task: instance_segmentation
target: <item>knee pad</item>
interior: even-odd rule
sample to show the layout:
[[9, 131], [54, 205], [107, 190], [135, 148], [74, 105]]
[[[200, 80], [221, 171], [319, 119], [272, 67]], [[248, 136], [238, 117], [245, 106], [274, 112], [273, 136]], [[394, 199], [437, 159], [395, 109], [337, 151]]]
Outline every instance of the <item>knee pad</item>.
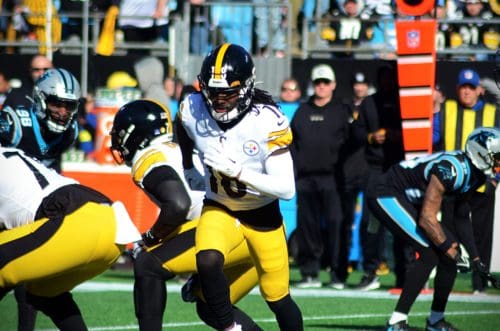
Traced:
[[206, 250], [199, 252], [196, 256], [197, 269], [200, 274], [204, 274], [211, 273], [212, 270], [222, 270], [224, 263], [224, 257], [219, 251], [213, 250]]

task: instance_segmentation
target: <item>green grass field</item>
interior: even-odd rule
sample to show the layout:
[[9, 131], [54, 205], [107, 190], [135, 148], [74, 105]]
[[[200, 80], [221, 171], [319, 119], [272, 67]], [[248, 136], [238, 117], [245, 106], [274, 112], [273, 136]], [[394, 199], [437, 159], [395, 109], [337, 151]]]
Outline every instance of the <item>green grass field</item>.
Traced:
[[[303, 290], [292, 288], [292, 294], [303, 312], [305, 330], [382, 330], [393, 308], [398, 297], [388, 292], [394, 281], [393, 274], [381, 277], [382, 288], [376, 291], [362, 292], [351, 290], [333, 290], [329, 289]], [[131, 288], [133, 280], [131, 271], [111, 270], [74, 290], [74, 297], [79, 304], [90, 330], [100, 331], [138, 330], [134, 314]], [[447, 318], [461, 330], [470, 330], [493, 331], [500, 330], [500, 290], [489, 289], [486, 295], [471, 295], [470, 274], [459, 274], [447, 311]], [[179, 293], [180, 283], [172, 280], [168, 285], [169, 292], [167, 310], [164, 319], [164, 330], [211, 330], [200, 322], [195, 312], [195, 305], [182, 302]], [[237, 304], [256, 320], [264, 330], [278, 330], [272, 314], [260, 296], [257, 289]], [[14, 295], [8, 295], [0, 304], [0, 331], [16, 330], [17, 315]], [[423, 330], [430, 307], [430, 295], [421, 295], [411, 311], [410, 318], [410, 325]], [[36, 330], [54, 330], [54, 324], [43, 315], [39, 314]], [[352, 286], [360, 281], [361, 274], [358, 270], [349, 276], [348, 285]], [[292, 268], [291, 278], [292, 284], [300, 278], [296, 269]], [[329, 279], [324, 272], [321, 277], [325, 282]]]

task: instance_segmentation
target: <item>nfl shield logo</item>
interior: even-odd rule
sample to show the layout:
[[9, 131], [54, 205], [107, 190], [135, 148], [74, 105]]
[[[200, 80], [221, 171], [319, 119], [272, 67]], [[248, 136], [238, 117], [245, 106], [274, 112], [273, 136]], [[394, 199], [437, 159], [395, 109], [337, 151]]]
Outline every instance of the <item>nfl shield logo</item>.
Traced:
[[419, 47], [420, 43], [420, 32], [417, 30], [411, 30], [407, 32], [407, 47], [411, 48], [415, 48]]

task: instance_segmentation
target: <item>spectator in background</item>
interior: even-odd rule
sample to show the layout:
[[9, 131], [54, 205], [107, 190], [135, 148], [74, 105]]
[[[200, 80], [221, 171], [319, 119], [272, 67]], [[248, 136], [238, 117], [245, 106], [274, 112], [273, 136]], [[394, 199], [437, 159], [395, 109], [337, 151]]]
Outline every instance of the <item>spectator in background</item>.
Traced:
[[[340, 281], [345, 284], [348, 276], [349, 264], [349, 256], [353, 233], [353, 224], [355, 216], [356, 204], [360, 195], [364, 190], [366, 182], [367, 163], [365, 157], [364, 144], [361, 144], [355, 139], [353, 130], [354, 122], [358, 120], [361, 102], [368, 96], [370, 86], [365, 73], [358, 71], [355, 72], [351, 81], [352, 91], [352, 97], [348, 99], [344, 99], [344, 103], [349, 105], [348, 121], [349, 125], [349, 137], [342, 146], [339, 155], [338, 165], [336, 171], [343, 216], [340, 239], [338, 276]], [[366, 213], [361, 210], [362, 218]]]
[[5, 73], [4, 73], [0, 71], [0, 109], [1, 111], [2, 107], [7, 95], [11, 89], [9, 81]]
[[297, 262], [302, 278], [296, 287], [305, 288], [318, 288], [322, 286], [319, 276], [323, 256], [327, 260], [326, 264], [330, 269], [331, 280], [328, 286], [338, 289], [344, 288], [344, 284], [337, 275], [339, 264], [339, 245], [342, 216], [340, 201], [335, 175], [335, 169], [339, 156], [339, 151], [348, 134], [348, 108], [333, 96], [336, 85], [334, 70], [328, 64], [320, 64], [313, 68], [311, 77], [314, 87], [314, 95], [310, 97], [308, 101], [300, 105], [291, 121], [291, 127], [294, 138], [291, 147], [292, 154], [294, 161], [297, 198], [297, 235], [298, 251]]
[[[168, 0], [121, 0], [119, 8], [120, 10], [120, 16], [118, 20], [119, 25], [124, 34], [124, 38], [125, 42], [150, 43], [155, 41], [159, 38], [161, 29], [168, 25]], [[129, 49], [128, 54], [148, 54], [150, 49]]]
[[38, 54], [33, 56], [30, 62], [29, 73], [29, 78], [24, 80], [21, 87], [17, 88], [14, 88], [8, 93], [4, 102], [4, 107], [9, 106], [12, 108], [15, 108], [19, 106], [22, 106], [27, 109], [31, 106], [32, 102], [33, 90], [34, 84], [40, 76], [48, 70], [53, 68], [53, 64], [51, 60], [44, 55]]
[[[348, 48], [356, 47], [363, 43], [372, 39], [374, 31], [372, 23], [361, 19], [361, 8], [358, 0], [345, 0], [342, 5], [343, 10], [341, 10], [331, 18], [332, 20], [328, 29], [322, 31], [322, 36], [329, 41], [331, 45]], [[345, 52], [336, 52], [334, 56], [341, 57], [353, 57], [354, 53], [349, 50]]]
[[143, 97], [147, 99], [153, 99], [165, 105], [170, 105], [170, 99], [165, 90], [163, 85], [164, 77], [164, 67], [162, 62], [157, 57], [147, 56], [137, 61], [134, 65], [135, 76], [137, 77], [139, 87], [143, 94]]
[[173, 120], [175, 119], [178, 109], [181, 95], [184, 85], [184, 84], [181, 78], [167, 76], [164, 81], [163, 85], [166, 92], [170, 99], [170, 104], [167, 105], [170, 111]]
[[205, 0], [177, 0], [177, 6], [176, 11], [181, 17], [186, 14], [183, 12], [184, 8], [184, 2], [189, 1], [190, 3], [190, 27], [191, 31], [190, 46], [190, 51], [196, 55], [205, 55], [209, 50], [209, 16], [210, 18], [209, 10], [210, 6], [203, 6], [206, 2]]
[[256, 53], [260, 56], [268, 56], [273, 53], [277, 57], [284, 57], [285, 55], [286, 44], [283, 17], [283, 8], [279, 5], [283, 2], [280, 0], [253, 0], [253, 4], [256, 5], [255, 10], [255, 31], [257, 48]]
[[281, 86], [278, 104], [283, 112], [287, 117], [290, 122], [299, 106], [302, 95], [300, 86], [298, 82], [295, 78], [291, 77], [284, 80]]
[[[353, 123], [354, 134], [357, 140], [365, 146], [365, 155], [368, 166], [367, 185], [382, 175], [391, 166], [404, 159], [404, 152], [397, 80], [397, 74], [394, 67], [388, 63], [382, 65], [377, 71], [376, 92], [364, 99], [360, 106], [359, 119]], [[384, 260], [386, 230], [372, 214], [368, 213], [360, 225], [364, 275], [356, 288], [360, 290], [372, 290], [380, 287], [379, 279], [376, 273], [380, 265]], [[393, 249], [395, 261], [396, 287], [401, 288], [404, 282], [406, 262], [412, 257], [410, 250], [404, 250], [405, 246], [395, 238], [393, 244]]]
[[252, 51], [252, 27], [254, 15], [252, 6], [243, 4], [241, 3], [246, 3], [250, 4], [250, 0], [242, 1], [240, 4], [228, 6], [226, 0], [213, 0], [210, 13], [212, 28], [216, 31], [217, 35], [215, 39], [212, 43], [218, 45], [226, 42], [240, 45], [248, 51]]
[[[459, 72], [457, 84], [457, 97], [453, 99], [446, 99], [439, 113], [439, 136], [438, 143], [434, 145], [434, 151], [447, 151], [460, 150], [464, 148], [467, 136], [476, 128], [480, 126], [500, 128], [500, 113], [495, 104], [488, 103], [482, 98], [479, 73], [467, 67]], [[495, 192], [495, 185], [488, 180], [485, 186], [474, 192], [469, 202], [471, 206], [471, 217], [474, 233], [474, 237], [481, 259], [489, 270], [490, 267], [494, 216]], [[461, 206], [455, 205], [454, 200], [444, 200], [442, 211], [443, 221], [454, 219], [455, 210]], [[478, 293], [485, 291], [488, 283], [473, 271], [472, 278], [473, 290]]]
[[445, 102], [446, 98], [440, 86], [441, 85], [436, 84], [434, 89], [433, 96], [433, 122], [432, 137], [432, 141], [433, 145], [437, 144], [440, 139], [440, 111], [443, 103]]
[[80, 150], [84, 152], [86, 159], [90, 158], [91, 154], [94, 150], [95, 128], [92, 124], [92, 120], [88, 118], [93, 112], [95, 101], [93, 96], [91, 93], [87, 93], [87, 97], [81, 98], [78, 109], [78, 126], [79, 130], [78, 137], [76, 143], [76, 147]]
[[129, 88], [133, 88], [137, 87], [138, 83], [136, 79], [126, 71], [123, 71], [119, 70], [121, 71], [116, 71], [109, 75], [106, 82], [106, 88], [111, 89]]
[[[465, 3], [461, 9], [458, 9], [455, 19], [465, 19], [470, 21], [463, 23], [454, 23], [449, 25], [448, 34], [448, 43], [449, 47], [458, 49], [462, 48], [466, 50], [496, 50], [499, 46], [499, 39], [500, 27], [496, 24], [487, 23], [495, 16], [481, 0], [464, 0]], [[478, 52], [464, 56], [459, 54], [450, 56], [454, 59], [471, 60], [488, 60], [488, 54], [482, 54]]]

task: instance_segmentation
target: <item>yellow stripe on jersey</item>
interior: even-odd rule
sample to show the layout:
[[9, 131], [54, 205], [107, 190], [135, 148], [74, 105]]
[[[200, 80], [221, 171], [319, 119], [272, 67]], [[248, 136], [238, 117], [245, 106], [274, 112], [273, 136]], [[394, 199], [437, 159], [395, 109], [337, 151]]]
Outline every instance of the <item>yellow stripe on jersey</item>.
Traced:
[[226, 43], [221, 46], [217, 55], [215, 64], [214, 73], [214, 79], [221, 79], [222, 77], [222, 65], [225, 54], [230, 45], [231, 44]]
[[452, 100], [447, 100], [445, 106], [446, 115], [445, 120], [445, 151], [450, 151], [455, 150], [456, 129], [457, 121], [457, 105], [456, 101]]
[[167, 161], [165, 154], [155, 149], [152, 149], [140, 157], [134, 165], [132, 170], [132, 174], [134, 182], [138, 183], [142, 181], [146, 173], [154, 164], [159, 163], [163, 163]]
[[273, 151], [275, 150], [284, 148], [290, 145], [292, 141], [292, 132], [291, 130], [288, 126], [287, 128], [279, 131], [276, 131], [269, 133], [268, 138], [268, 150]]
[[482, 124], [483, 127], [494, 127], [495, 125], [495, 119], [496, 107], [492, 104], [486, 103], [483, 110], [484, 111], [483, 115]]
[[473, 131], [475, 127], [476, 115], [476, 111], [475, 111], [471, 109], [464, 109], [463, 112], [462, 128], [461, 147], [460, 145], [461, 150], [465, 150], [465, 143], [469, 134]]

